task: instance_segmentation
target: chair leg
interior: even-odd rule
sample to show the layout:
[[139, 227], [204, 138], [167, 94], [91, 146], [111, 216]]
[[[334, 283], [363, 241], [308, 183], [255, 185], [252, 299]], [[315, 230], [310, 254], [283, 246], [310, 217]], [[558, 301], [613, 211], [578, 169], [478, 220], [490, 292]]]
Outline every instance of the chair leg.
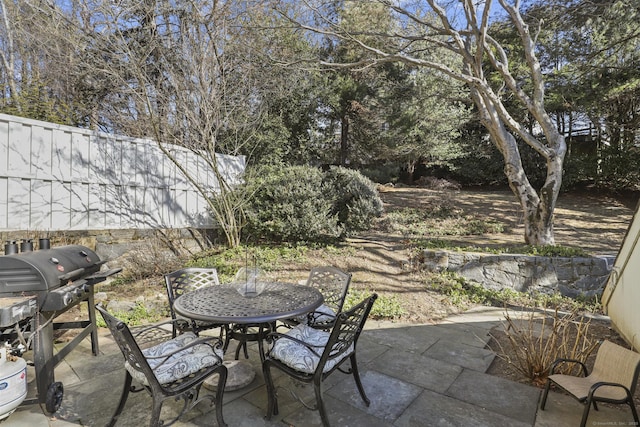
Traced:
[[230, 342], [230, 337], [229, 326], [227, 325], [223, 325], [220, 329], [220, 338], [223, 343], [223, 351], [225, 354], [227, 350]]
[[223, 398], [224, 390], [226, 383], [228, 373], [227, 366], [221, 365], [217, 370], [219, 378], [217, 386], [215, 399], [216, 411], [216, 416], [218, 427], [227, 427], [227, 424], [224, 422], [222, 410], [223, 404]]
[[263, 374], [266, 387], [267, 391], [268, 402], [267, 407], [267, 412], [266, 419], [270, 420], [272, 416], [278, 414], [278, 405], [276, 393], [275, 388], [271, 374], [270, 369], [270, 361], [266, 360], [263, 364]]
[[640, 425], [640, 421], [638, 417], [638, 413], [637, 413], [633, 399], [633, 397], [631, 397], [628, 401], [628, 403], [631, 408], [632, 413], [634, 420], [636, 426]]
[[324, 427], [330, 427], [330, 425], [323, 399], [322, 383], [320, 378], [316, 378], [313, 383], [314, 385], [314, 390], [316, 398], [316, 405], [320, 414], [321, 419]]
[[547, 380], [544, 391], [543, 392], [541, 400], [540, 409], [544, 411], [547, 399], [547, 398], [551, 383], [551, 380], [547, 379]]
[[366, 406], [370, 406], [370, 401], [366, 395], [360, 378], [355, 352], [351, 354], [350, 359], [351, 367], [352, 371], [357, 387], [362, 398], [366, 405]]
[[150, 427], [157, 427], [161, 425], [160, 422], [160, 418], [163, 401], [163, 399], [161, 398], [157, 399], [155, 395], [152, 396], [153, 401], [152, 408], [152, 413], [150, 423]]
[[125, 405], [131, 388], [132, 378], [128, 371], [126, 371], [125, 383], [122, 391], [120, 400], [116, 409], [110, 421], [107, 425], [107, 427], [114, 427], [119, 417], [123, 410]]
[[589, 412], [592, 402], [591, 403], [590, 399], [587, 399], [583, 413], [582, 419], [581, 422], [580, 427], [585, 427]]

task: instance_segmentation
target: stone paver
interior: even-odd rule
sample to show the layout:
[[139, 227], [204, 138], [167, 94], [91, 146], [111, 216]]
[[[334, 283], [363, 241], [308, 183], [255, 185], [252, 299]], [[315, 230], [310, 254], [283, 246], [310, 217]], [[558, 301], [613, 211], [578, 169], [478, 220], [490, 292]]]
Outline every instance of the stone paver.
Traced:
[[471, 370], [465, 369], [445, 394], [450, 397], [467, 402], [482, 408], [532, 425], [535, 420], [535, 416], [540, 393], [540, 389]]
[[[556, 392], [550, 392], [546, 410], [538, 410], [540, 389], [485, 374], [493, 355], [485, 346], [491, 328], [500, 324], [504, 310], [484, 307], [445, 319], [438, 324], [419, 325], [370, 320], [358, 344], [358, 361], [364, 387], [372, 403], [367, 407], [361, 399], [352, 376], [334, 372], [324, 382], [324, 399], [333, 426], [348, 427], [492, 426], [545, 427], [579, 424], [583, 406], [571, 398]], [[65, 391], [61, 407], [55, 415], [44, 414], [39, 405], [23, 405], [1, 425], [9, 427], [52, 427], [103, 426], [107, 424], [119, 399], [124, 378], [123, 359], [107, 329], [100, 329], [100, 356], [92, 357], [88, 338], [70, 353], [55, 369], [56, 380], [63, 383]], [[255, 344], [250, 347], [249, 362], [256, 374], [249, 385], [237, 390], [224, 392], [224, 419], [230, 427], [273, 427], [277, 426], [312, 427], [321, 425], [319, 414], [306, 408], [290, 394], [289, 389], [309, 404], [316, 402], [312, 385], [296, 383], [278, 371], [273, 374], [278, 388], [280, 414], [266, 421], [266, 391]], [[131, 394], [117, 425], [137, 427], [148, 423], [152, 399], [145, 393]], [[632, 420], [628, 407], [614, 408], [602, 407], [600, 411], [591, 411], [589, 425], [629, 425]], [[212, 408], [202, 402], [176, 423], [177, 427], [216, 426]], [[163, 419], [177, 413], [179, 403], [168, 400], [163, 411]], [[233, 345], [227, 353], [232, 359]], [[29, 398], [36, 393], [31, 389]]]

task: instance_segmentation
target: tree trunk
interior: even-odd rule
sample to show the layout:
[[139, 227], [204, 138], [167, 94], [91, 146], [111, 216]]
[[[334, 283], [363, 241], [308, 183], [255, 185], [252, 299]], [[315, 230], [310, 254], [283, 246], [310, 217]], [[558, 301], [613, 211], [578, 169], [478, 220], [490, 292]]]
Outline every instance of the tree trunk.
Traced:
[[490, 99], [472, 88], [472, 98], [479, 108], [482, 123], [489, 133], [494, 143], [503, 155], [505, 166], [504, 171], [511, 189], [515, 195], [523, 211], [524, 233], [525, 244], [538, 246], [551, 245], [555, 244], [553, 225], [553, 214], [562, 181], [562, 171], [566, 147], [565, 138], [555, 128], [548, 126], [545, 130], [548, 146], [557, 147], [553, 150], [540, 150], [546, 159], [547, 167], [547, 175], [543, 186], [538, 193], [531, 184], [524, 170], [518, 145], [515, 137], [506, 127], [495, 106]]
[[553, 225], [553, 214], [560, 188], [562, 171], [562, 161], [552, 160], [547, 160], [547, 178], [542, 188], [537, 193], [526, 176], [521, 163], [521, 159], [515, 137], [506, 131], [498, 135], [497, 145], [501, 148], [505, 161], [505, 172], [509, 185], [523, 209], [524, 236], [525, 244], [539, 246], [555, 244]]
[[346, 166], [347, 161], [348, 149], [349, 121], [349, 117], [345, 115], [341, 117], [341, 127], [340, 150], [340, 155], [339, 164], [342, 166]]

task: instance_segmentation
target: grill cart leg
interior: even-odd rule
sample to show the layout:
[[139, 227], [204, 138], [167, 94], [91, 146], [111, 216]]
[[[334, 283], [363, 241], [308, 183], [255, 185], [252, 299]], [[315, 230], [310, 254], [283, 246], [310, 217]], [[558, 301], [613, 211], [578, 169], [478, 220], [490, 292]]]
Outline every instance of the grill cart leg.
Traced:
[[99, 352], [98, 335], [97, 326], [97, 322], [95, 306], [94, 297], [94, 290], [92, 285], [90, 291], [87, 296], [89, 323], [88, 327], [92, 328], [91, 329], [90, 337], [91, 341], [92, 353], [95, 356], [97, 356]]
[[[50, 393], [49, 388], [54, 382], [54, 365], [50, 364], [53, 358], [53, 325], [51, 319], [39, 312], [34, 316], [35, 328], [33, 329], [35, 334], [33, 353], [38, 399], [39, 403], [45, 403], [48, 411], [52, 408], [54, 413], [59, 407], [62, 397], [62, 390], [58, 393]], [[47, 394], [59, 395], [57, 407], [53, 408], [54, 405], [47, 405]]]

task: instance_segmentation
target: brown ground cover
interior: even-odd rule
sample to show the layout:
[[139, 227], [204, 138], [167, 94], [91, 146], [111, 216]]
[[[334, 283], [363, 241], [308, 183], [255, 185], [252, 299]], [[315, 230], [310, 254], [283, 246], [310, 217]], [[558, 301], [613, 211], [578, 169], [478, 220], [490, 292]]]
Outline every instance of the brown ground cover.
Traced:
[[[401, 300], [408, 313], [404, 320], [420, 322], [434, 321], [461, 309], [452, 305], [443, 295], [425, 290], [428, 277], [424, 272], [416, 271], [410, 263], [411, 253], [410, 242], [401, 235], [375, 228], [367, 233], [348, 242], [354, 253], [346, 257], [342, 254], [326, 261], [353, 273], [353, 286], [374, 289], [379, 292], [396, 294]], [[502, 233], [464, 236], [426, 236], [448, 241], [455, 246], [472, 246], [493, 248], [511, 245], [519, 246], [524, 244], [524, 230], [520, 208], [512, 193], [508, 190], [438, 190], [416, 187], [392, 188], [382, 186], [380, 193], [387, 212], [405, 207], [428, 209], [441, 205], [445, 201], [450, 206], [467, 214], [501, 223], [504, 229]], [[637, 196], [616, 198], [612, 196], [590, 192], [561, 194], [555, 213], [555, 233], [557, 245], [581, 248], [593, 255], [615, 255], [623, 240], [635, 207]]]

